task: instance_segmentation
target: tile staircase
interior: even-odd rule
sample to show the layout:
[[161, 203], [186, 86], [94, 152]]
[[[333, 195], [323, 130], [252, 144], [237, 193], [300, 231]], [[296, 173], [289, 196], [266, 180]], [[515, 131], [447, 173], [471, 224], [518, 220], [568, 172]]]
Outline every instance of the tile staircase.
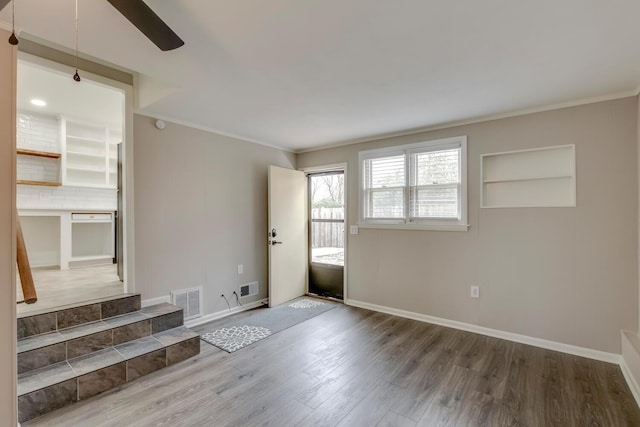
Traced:
[[64, 307], [48, 312], [28, 313], [18, 317], [18, 403], [19, 421], [24, 422], [77, 401], [88, 398], [165, 367], [187, 359], [198, 354], [200, 350], [199, 336], [184, 326], [182, 309], [167, 303], [141, 308], [141, 294], [124, 294]]

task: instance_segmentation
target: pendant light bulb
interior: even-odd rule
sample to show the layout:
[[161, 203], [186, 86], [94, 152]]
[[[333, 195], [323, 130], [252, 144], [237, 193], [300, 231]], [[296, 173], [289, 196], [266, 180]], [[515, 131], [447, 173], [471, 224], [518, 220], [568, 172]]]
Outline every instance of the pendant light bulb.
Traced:
[[9, 38], [8, 40], [9, 44], [14, 46], [18, 45], [19, 41], [15, 33], [15, 0], [13, 0], [12, 3], [12, 33]]
[[76, 70], [75, 74], [73, 76], [74, 81], [79, 82], [81, 81], [81, 79], [78, 73], [78, 70]]

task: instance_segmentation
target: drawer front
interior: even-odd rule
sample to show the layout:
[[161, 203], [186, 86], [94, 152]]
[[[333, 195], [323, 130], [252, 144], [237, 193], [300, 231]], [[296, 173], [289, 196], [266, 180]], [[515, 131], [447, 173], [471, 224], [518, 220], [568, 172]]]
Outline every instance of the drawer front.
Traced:
[[72, 220], [75, 221], [112, 221], [112, 213], [72, 213]]

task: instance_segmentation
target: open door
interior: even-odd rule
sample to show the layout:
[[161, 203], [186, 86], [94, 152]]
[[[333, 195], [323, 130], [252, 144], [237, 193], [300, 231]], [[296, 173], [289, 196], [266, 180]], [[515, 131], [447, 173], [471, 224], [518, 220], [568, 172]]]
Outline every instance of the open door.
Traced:
[[276, 306], [306, 293], [307, 259], [307, 220], [306, 197], [306, 178], [303, 172], [270, 165], [268, 176], [268, 233], [269, 255], [269, 307]]

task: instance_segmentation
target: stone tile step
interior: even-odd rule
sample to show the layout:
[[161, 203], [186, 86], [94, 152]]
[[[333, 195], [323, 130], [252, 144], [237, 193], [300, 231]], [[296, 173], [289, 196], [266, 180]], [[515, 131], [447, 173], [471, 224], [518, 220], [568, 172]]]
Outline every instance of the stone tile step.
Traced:
[[24, 422], [72, 403], [98, 394], [155, 371], [182, 361], [199, 354], [200, 348], [200, 336], [182, 325], [168, 330], [107, 348], [65, 361], [27, 372], [18, 376], [18, 405], [20, 422]]
[[182, 309], [166, 303], [155, 306], [146, 307], [141, 310], [48, 333], [24, 338], [18, 340], [18, 373], [20, 374], [77, 357], [144, 337], [159, 333], [183, 325], [183, 316]]
[[47, 333], [109, 318], [140, 310], [141, 306], [141, 298], [140, 294], [127, 293], [88, 301], [40, 311], [20, 314], [17, 320], [17, 334], [19, 339]]

